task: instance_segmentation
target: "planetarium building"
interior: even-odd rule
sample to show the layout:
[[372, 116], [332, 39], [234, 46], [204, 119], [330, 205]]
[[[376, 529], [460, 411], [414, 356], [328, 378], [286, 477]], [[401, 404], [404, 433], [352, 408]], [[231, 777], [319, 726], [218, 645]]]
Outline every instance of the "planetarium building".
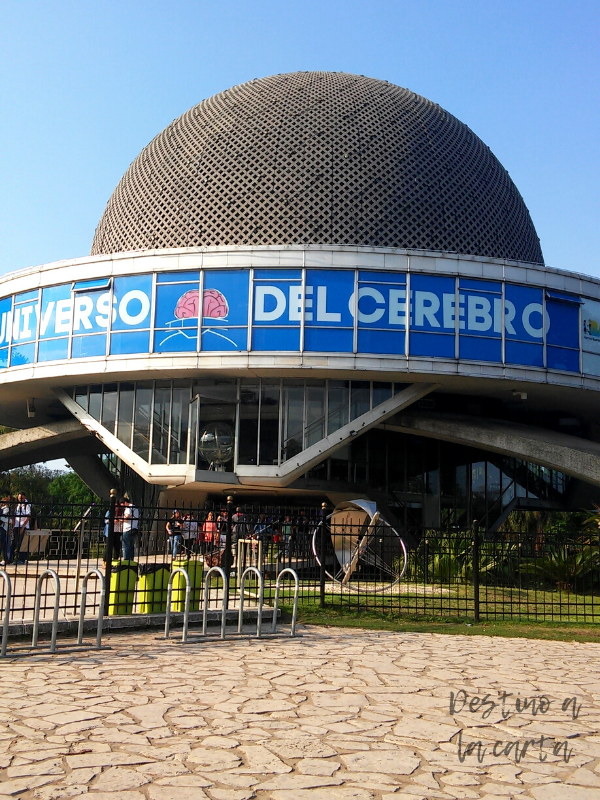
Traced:
[[275, 497], [340, 500], [361, 495], [379, 503], [406, 525], [466, 524], [476, 516], [493, 529], [515, 508], [562, 509], [587, 507], [600, 493], [600, 281], [547, 267], [526, 205], [504, 167], [470, 129], [435, 103], [387, 82], [344, 73], [303, 72], [251, 81], [205, 100], [168, 125], [135, 159], [114, 191], [98, 225], [89, 256], [23, 270], [0, 279], [0, 424], [19, 429], [0, 438], [0, 469], [61, 456], [102, 496], [116, 481], [147, 497], [164, 491], [166, 498]]

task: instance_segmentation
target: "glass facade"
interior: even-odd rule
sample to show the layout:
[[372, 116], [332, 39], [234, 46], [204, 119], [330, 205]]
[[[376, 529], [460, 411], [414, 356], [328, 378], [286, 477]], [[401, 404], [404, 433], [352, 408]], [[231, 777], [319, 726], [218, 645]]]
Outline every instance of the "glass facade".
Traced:
[[385, 497], [387, 503], [395, 508], [396, 515], [406, 526], [447, 527], [468, 525], [475, 519], [491, 525], [516, 498], [555, 502], [561, 506], [570, 479], [561, 472], [517, 459], [454, 444], [380, 429], [372, 429], [356, 439], [307, 473], [302, 480], [306, 488], [332, 492], [355, 491], [358, 497], [363, 493], [372, 498]]
[[[403, 389], [406, 385], [381, 382], [308, 379], [211, 379], [175, 380], [96, 385], [74, 388], [72, 395], [76, 402], [136, 454], [152, 464], [190, 464], [202, 469], [234, 470], [237, 465], [278, 466]], [[215, 442], [218, 437], [231, 437], [235, 443], [232, 457], [225, 461], [222, 453], [217, 461], [207, 442]]]
[[[74, 388], [72, 395], [76, 402], [144, 460], [154, 464], [190, 464], [200, 469], [232, 471], [239, 466], [278, 466], [405, 388], [406, 384], [377, 382], [310, 379], [209, 378], [198, 380], [178, 380], [97, 385]], [[405, 526], [448, 527], [469, 525], [474, 518], [490, 526], [517, 500], [555, 502], [560, 508], [570, 479], [558, 471], [516, 459], [446, 442], [375, 428], [348, 442], [294, 483], [294, 488], [323, 492], [354, 492], [358, 496], [385, 499]]]

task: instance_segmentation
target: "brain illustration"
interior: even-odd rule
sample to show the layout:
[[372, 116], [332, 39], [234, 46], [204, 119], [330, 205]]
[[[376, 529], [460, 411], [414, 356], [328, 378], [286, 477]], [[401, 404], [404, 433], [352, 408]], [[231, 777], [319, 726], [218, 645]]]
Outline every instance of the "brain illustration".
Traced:
[[199, 305], [199, 290], [189, 290], [180, 297], [174, 310], [174, 314], [177, 319], [182, 319], [198, 317]]
[[215, 289], [208, 289], [204, 291], [203, 308], [203, 316], [209, 318], [217, 319], [226, 317], [229, 310], [227, 300], [221, 292]]
[[[214, 319], [226, 317], [229, 311], [227, 301], [223, 294], [215, 289], [208, 289], [204, 291], [203, 304], [203, 316]], [[174, 310], [174, 314], [177, 319], [197, 318], [199, 315], [199, 290], [189, 290], [180, 297]]]

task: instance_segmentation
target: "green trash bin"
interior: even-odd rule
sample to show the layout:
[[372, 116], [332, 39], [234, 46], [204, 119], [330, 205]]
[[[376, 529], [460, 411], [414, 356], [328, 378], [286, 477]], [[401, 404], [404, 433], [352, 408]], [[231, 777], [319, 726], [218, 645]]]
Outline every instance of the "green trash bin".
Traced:
[[131, 614], [133, 610], [134, 595], [138, 577], [137, 570], [137, 562], [123, 560], [112, 563], [110, 584], [109, 601], [109, 608], [108, 612], [110, 616]]
[[[200, 599], [202, 593], [203, 561], [199, 559], [177, 559], [172, 561], [172, 569], [180, 567], [186, 570], [189, 576], [191, 586], [190, 607], [190, 611], [199, 611]], [[185, 578], [181, 573], [177, 573], [173, 578], [172, 611], [183, 612], [185, 608], [185, 593], [186, 583]]]
[[139, 577], [137, 603], [137, 609], [139, 613], [164, 613], [166, 610], [167, 590], [170, 573], [169, 566], [163, 563], [158, 563], [154, 564], [144, 564], [139, 566], [138, 571]]

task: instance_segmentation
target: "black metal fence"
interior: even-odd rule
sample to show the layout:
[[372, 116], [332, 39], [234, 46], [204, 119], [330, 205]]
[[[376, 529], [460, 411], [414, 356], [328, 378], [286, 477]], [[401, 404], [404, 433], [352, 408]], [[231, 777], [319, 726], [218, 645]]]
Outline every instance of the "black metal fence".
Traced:
[[[94, 504], [89, 506], [42, 501], [32, 503], [31, 530], [19, 532], [10, 517], [7, 534], [0, 537], [1, 559], [12, 556], [12, 563], [2, 566], [12, 580], [11, 620], [32, 620], [39, 576], [47, 569], [55, 570], [61, 582], [61, 617], [73, 617], [78, 613], [83, 577], [94, 568], [108, 576], [107, 614], [147, 614], [164, 612], [168, 582], [174, 563], [184, 565], [193, 580], [192, 609], [202, 609], [203, 576], [210, 566], [220, 565], [230, 577], [228, 602], [234, 608], [239, 600], [240, 575], [247, 566], [257, 566], [265, 578], [265, 605], [273, 599], [277, 574], [289, 566], [300, 576], [300, 608], [383, 612], [400, 617], [454, 620], [523, 620], [600, 623], [600, 537], [596, 529], [572, 535], [547, 526], [543, 532], [490, 533], [476, 529], [460, 530], [413, 529], [408, 532], [415, 545], [406, 551], [399, 535], [390, 527], [359, 525], [335, 529], [328, 520], [327, 508], [237, 505], [233, 502], [175, 509], [155, 506], [136, 509], [133, 515], [122, 505]], [[45, 581], [41, 589], [41, 617], [50, 618], [54, 597], [53, 587]], [[99, 585], [90, 579], [86, 601], [87, 614], [96, 613], [100, 599]], [[208, 604], [221, 604], [223, 588], [217, 578], [210, 585]], [[175, 578], [175, 611], [183, 602], [183, 583]], [[291, 596], [291, 585], [287, 582], [281, 598], [284, 606]], [[250, 606], [257, 596], [250, 581], [246, 604]], [[106, 542], [113, 538], [110, 559]], [[19, 553], [11, 552], [10, 545], [18, 545]]]

